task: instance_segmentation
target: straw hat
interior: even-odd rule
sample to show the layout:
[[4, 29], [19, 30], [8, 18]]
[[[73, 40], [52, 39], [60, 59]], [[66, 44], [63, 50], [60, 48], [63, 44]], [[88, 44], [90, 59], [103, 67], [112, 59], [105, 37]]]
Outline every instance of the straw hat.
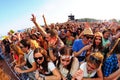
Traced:
[[93, 35], [96, 37], [103, 37], [103, 34], [101, 32], [97, 32]]

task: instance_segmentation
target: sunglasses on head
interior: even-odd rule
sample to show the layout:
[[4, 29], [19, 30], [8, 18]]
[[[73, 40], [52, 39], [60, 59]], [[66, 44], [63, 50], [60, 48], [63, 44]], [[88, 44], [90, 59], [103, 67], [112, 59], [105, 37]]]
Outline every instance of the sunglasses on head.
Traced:
[[43, 59], [43, 56], [39, 57], [35, 57], [34, 60], [37, 61], [38, 59], [41, 60]]
[[85, 35], [84, 36], [88, 39], [93, 39], [93, 36]]
[[99, 59], [92, 56], [90, 56], [89, 59], [90, 61], [99, 65], [101, 62]]

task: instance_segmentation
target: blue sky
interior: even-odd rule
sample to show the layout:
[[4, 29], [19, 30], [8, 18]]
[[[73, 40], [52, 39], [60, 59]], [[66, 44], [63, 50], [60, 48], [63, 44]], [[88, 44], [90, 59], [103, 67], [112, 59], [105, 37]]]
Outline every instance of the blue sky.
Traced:
[[43, 6], [43, 4], [44, 4], [46, 0], [0, 0], [0, 11], [1, 9], [0, 14], [0, 34], [4, 34], [11, 29], [15, 30], [20, 29], [26, 27], [28, 27], [28, 23], [30, 23], [31, 14], [35, 12], [36, 9], [37, 11], [39, 7]]
[[45, 16], [48, 24], [52, 23], [61, 22], [67, 21], [67, 16], [71, 13], [75, 15], [75, 18], [88, 18], [105, 19], [109, 19], [113, 18], [120, 19], [120, 14], [119, 7], [120, 9], [119, 0], [0, 0], [0, 35], [5, 35], [11, 29], [16, 30], [23, 29], [25, 28], [34, 26], [34, 24], [30, 21], [31, 15], [33, 12], [37, 17], [37, 22], [42, 25], [44, 24], [42, 17], [43, 13]]

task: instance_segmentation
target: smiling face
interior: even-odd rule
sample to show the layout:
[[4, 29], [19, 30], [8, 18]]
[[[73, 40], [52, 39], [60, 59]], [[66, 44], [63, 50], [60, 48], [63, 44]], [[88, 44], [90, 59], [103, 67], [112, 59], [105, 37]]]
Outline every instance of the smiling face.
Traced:
[[95, 42], [96, 46], [99, 46], [100, 45], [102, 41], [102, 37], [98, 37], [100, 36], [96, 37], [95, 38]]
[[103, 36], [105, 39], [108, 39], [110, 35], [110, 32], [108, 31], [104, 33]]
[[48, 33], [45, 37], [45, 38], [48, 42], [50, 39], [50, 34]]
[[87, 69], [88, 73], [90, 73], [96, 70], [97, 68], [95, 64], [93, 63], [87, 62]]
[[38, 64], [42, 64], [44, 60], [44, 56], [40, 53], [39, 52], [34, 54], [34, 59]]
[[87, 60], [87, 69], [88, 73], [90, 73], [97, 70], [100, 66], [102, 62], [103, 58], [103, 55], [99, 52], [95, 52], [97, 53], [92, 53], [92, 56], [91, 54]]
[[83, 41], [85, 45], [91, 42], [92, 42], [93, 36], [91, 35], [85, 35], [84, 34]]

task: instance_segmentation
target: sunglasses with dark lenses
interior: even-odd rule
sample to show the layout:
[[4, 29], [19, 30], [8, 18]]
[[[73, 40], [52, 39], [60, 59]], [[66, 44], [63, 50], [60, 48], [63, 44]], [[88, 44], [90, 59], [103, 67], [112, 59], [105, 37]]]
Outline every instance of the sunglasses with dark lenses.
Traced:
[[34, 60], [37, 61], [38, 59], [41, 60], [43, 59], [43, 56], [39, 57], [35, 57]]
[[102, 62], [100, 60], [92, 56], [90, 56], [89, 59], [91, 62], [96, 64], [98, 65]]
[[93, 39], [93, 36], [85, 35], [84, 36], [88, 39]]

